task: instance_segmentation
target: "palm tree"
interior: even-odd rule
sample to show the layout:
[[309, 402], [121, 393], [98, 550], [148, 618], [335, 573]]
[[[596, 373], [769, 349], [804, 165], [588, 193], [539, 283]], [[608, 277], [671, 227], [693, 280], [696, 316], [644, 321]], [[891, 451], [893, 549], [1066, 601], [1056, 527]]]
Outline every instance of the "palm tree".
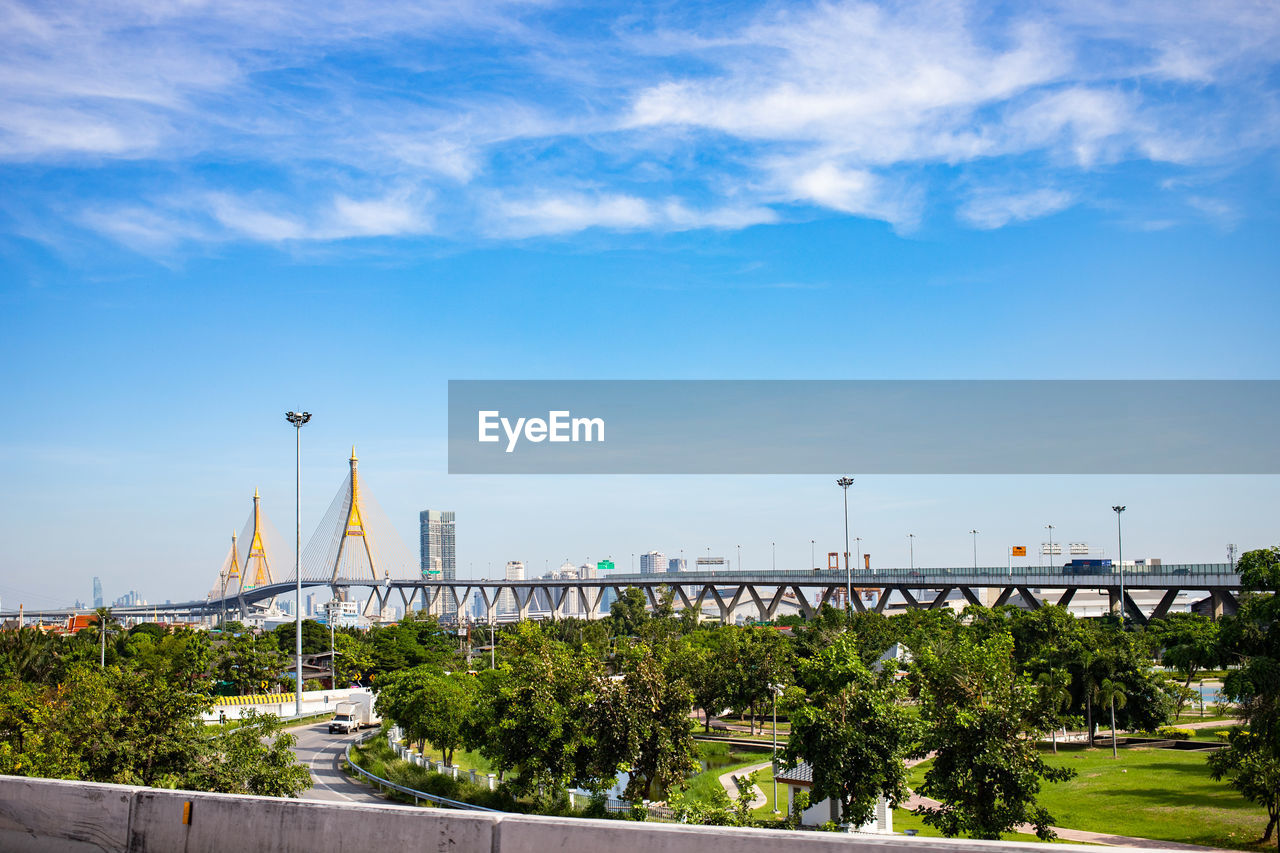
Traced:
[[1050, 710], [1051, 736], [1054, 754], [1057, 754], [1056, 731], [1059, 713], [1071, 704], [1071, 693], [1070, 688], [1071, 680], [1070, 675], [1067, 671], [1059, 669], [1053, 669], [1046, 672], [1041, 673], [1037, 679], [1042, 699]]
[[105, 669], [105, 644], [108, 633], [112, 633], [119, 627], [119, 623], [112, 615], [110, 607], [100, 607], [95, 610], [94, 617], [94, 622], [98, 627], [100, 638], [100, 667]]
[[1123, 708], [1127, 701], [1125, 684], [1108, 679], [1104, 679], [1098, 687], [1099, 701], [1108, 703], [1110, 707], [1113, 754], [1113, 759], [1118, 758], [1117, 747], [1117, 739], [1115, 719], [1115, 708], [1117, 703]]

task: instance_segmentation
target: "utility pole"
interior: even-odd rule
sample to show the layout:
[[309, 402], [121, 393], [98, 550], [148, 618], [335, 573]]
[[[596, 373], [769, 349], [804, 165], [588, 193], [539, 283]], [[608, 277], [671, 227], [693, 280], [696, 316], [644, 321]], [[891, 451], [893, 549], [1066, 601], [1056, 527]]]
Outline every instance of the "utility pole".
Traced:
[[1116, 514], [1117, 522], [1119, 576], [1119, 600], [1121, 629], [1125, 627], [1125, 610], [1124, 571], [1122, 542], [1121, 515], [1127, 508], [1123, 505], [1116, 505], [1111, 508]]
[[295, 427], [296, 477], [296, 532], [295, 555], [296, 600], [295, 613], [296, 690], [295, 715], [301, 717], [303, 684], [302, 673], [302, 636], [301, 619], [302, 585], [300, 569], [300, 432], [301, 426], [309, 422], [312, 416], [308, 411], [299, 413], [291, 411], [285, 415], [288, 422]]
[[843, 476], [836, 481], [843, 491], [844, 501], [845, 542], [844, 557], [846, 567], [846, 607], [852, 610], [852, 584], [850, 558], [849, 541], [848, 508], [847, 496], [849, 487], [853, 485], [855, 480], [851, 477]]

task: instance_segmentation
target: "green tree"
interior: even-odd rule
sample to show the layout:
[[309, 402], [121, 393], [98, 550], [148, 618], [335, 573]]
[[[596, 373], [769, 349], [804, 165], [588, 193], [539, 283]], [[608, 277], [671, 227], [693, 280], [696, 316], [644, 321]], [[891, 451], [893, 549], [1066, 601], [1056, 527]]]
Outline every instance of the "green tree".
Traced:
[[1047, 721], [1051, 724], [1050, 728], [1053, 752], [1057, 754], [1056, 730], [1062, 723], [1061, 716], [1064, 710], [1070, 706], [1071, 700], [1070, 686], [1071, 682], [1070, 674], [1062, 669], [1050, 669], [1039, 674], [1036, 679], [1043, 705], [1047, 710]]
[[1041, 840], [1053, 839], [1052, 816], [1035, 801], [1043, 780], [1060, 781], [1073, 777], [1074, 771], [1050, 767], [1041, 758], [1033, 736], [1053, 724], [1033, 682], [1014, 670], [1012, 636], [999, 633], [981, 643], [962, 633], [917, 651], [913, 673], [921, 704], [920, 717], [927, 726], [920, 753], [936, 752], [933, 764], [926, 773], [921, 793], [941, 802], [939, 807], [923, 807], [917, 810], [927, 824], [937, 827], [948, 837], [964, 834], [974, 838], [995, 839], [1022, 823], [1032, 824]]
[[261, 714], [250, 708], [241, 720], [241, 725], [207, 741], [208, 746], [198, 768], [188, 782], [199, 790], [281, 797], [295, 797], [312, 786], [309, 768], [296, 760], [292, 747], [296, 741], [295, 736], [283, 730], [281, 721], [273, 714]]
[[217, 650], [216, 669], [221, 679], [232, 684], [240, 695], [260, 693], [276, 681], [287, 665], [287, 660], [281, 652], [274, 636], [270, 634], [257, 635], [245, 633], [225, 641]]
[[106, 661], [106, 643], [108, 635], [119, 632], [120, 622], [114, 618], [109, 607], [99, 607], [94, 611], [93, 623], [96, 627], [96, 632], [99, 636], [101, 653], [100, 660], [100, 667], [105, 669]]
[[1126, 687], [1121, 683], [1105, 679], [1099, 684], [1097, 694], [1100, 702], [1109, 705], [1111, 724], [1113, 759], [1118, 758], [1117, 747], [1117, 732], [1115, 711], [1118, 704], [1122, 709], [1127, 701]]
[[633, 801], [654, 798], [655, 793], [683, 786], [685, 778], [699, 767], [692, 735], [693, 722], [690, 717], [694, 693], [680, 671], [675, 653], [666, 646], [652, 646], [646, 643], [640, 645], [622, 658], [621, 667], [628, 711], [627, 722], [634, 733], [634, 750], [630, 756], [620, 755], [630, 768], [629, 781], [624, 795]]
[[601, 678], [599, 663], [583, 655], [574, 655], [563, 645], [546, 638], [537, 625], [529, 621], [518, 623], [513, 634], [503, 637], [504, 655], [495, 674], [481, 678], [476, 715], [470, 720], [463, 737], [468, 748], [478, 749], [504, 777], [509, 771], [516, 774], [509, 784], [518, 795], [538, 791], [557, 792], [563, 790], [579, 765], [594, 684]]
[[1173, 614], [1161, 620], [1155, 620], [1147, 627], [1147, 631], [1161, 648], [1160, 656], [1163, 664], [1173, 667], [1184, 680], [1184, 690], [1176, 694], [1175, 718], [1181, 714], [1187, 693], [1193, 680], [1202, 670], [1216, 666], [1219, 662], [1221, 654], [1218, 623], [1204, 616], [1189, 614]]
[[[1242, 729], [1236, 729], [1230, 735], [1228, 748], [1212, 752], [1207, 756], [1212, 776], [1215, 780], [1225, 779], [1246, 799], [1264, 806], [1267, 810], [1268, 820], [1263, 837], [1257, 843], [1262, 844], [1270, 840], [1280, 818], [1280, 762], [1274, 744], [1268, 744], [1265, 738]], [[1280, 835], [1277, 835], [1277, 846], [1280, 847]]]
[[408, 737], [422, 745], [428, 742], [442, 751], [444, 762], [451, 765], [454, 751], [462, 743], [464, 724], [472, 712], [476, 702], [477, 683], [473, 677], [462, 673], [447, 675], [426, 664], [407, 671], [380, 676], [375, 684], [378, 688], [377, 705], [380, 715], [391, 719], [404, 730]]
[[1217, 778], [1226, 778], [1247, 798], [1268, 808], [1269, 821], [1264, 841], [1270, 838], [1277, 822], [1277, 804], [1280, 800], [1280, 594], [1280, 547], [1251, 550], [1242, 555], [1238, 565], [1243, 589], [1238, 614], [1223, 621], [1221, 629], [1222, 650], [1226, 660], [1238, 663], [1238, 668], [1229, 673], [1223, 690], [1236, 704], [1244, 726], [1231, 737], [1228, 748], [1211, 757], [1210, 765]]
[[858, 827], [872, 818], [878, 797], [885, 797], [894, 807], [907, 796], [905, 761], [921, 734], [915, 719], [904, 709], [905, 684], [895, 680], [895, 673], [886, 667], [876, 674], [863, 661], [863, 650], [855, 634], [841, 634], [829, 648], [800, 663], [800, 681], [810, 700], [792, 714], [790, 737], [782, 755], [788, 767], [806, 760], [813, 768], [812, 800], [836, 799], [840, 804], [842, 821]]

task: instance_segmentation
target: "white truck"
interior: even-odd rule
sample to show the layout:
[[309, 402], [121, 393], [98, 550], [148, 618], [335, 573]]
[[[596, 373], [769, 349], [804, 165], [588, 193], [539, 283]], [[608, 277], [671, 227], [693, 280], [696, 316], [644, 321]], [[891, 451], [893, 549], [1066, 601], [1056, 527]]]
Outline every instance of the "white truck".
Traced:
[[334, 717], [329, 723], [328, 728], [329, 734], [340, 733], [349, 733], [364, 727], [374, 726], [380, 723], [380, 719], [374, 709], [374, 697], [370, 694], [362, 694], [352, 693], [345, 701], [338, 703], [335, 707]]

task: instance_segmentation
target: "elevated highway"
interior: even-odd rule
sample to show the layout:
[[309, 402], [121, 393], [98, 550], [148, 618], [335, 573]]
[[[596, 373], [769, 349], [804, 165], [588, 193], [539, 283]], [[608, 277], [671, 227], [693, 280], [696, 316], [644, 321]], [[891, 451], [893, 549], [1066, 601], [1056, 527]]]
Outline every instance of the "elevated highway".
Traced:
[[[843, 605], [847, 578], [842, 570], [729, 571], [644, 574], [612, 572], [596, 578], [519, 580], [457, 579], [452, 580], [410, 579], [303, 581], [304, 588], [329, 587], [337, 597], [368, 597], [376, 612], [396, 601], [407, 609], [428, 609], [443, 598], [462, 613], [473, 594], [481, 597], [487, 619], [496, 619], [499, 594], [510, 590], [514, 603], [513, 618], [545, 618], [570, 601], [575, 611], [598, 617], [605, 590], [642, 589], [653, 608], [665, 588], [673, 592], [675, 609], [712, 609], [722, 621], [733, 621], [745, 607], [765, 619], [774, 619], [783, 603], [810, 617], [825, 604]], [[851, 602], [856, 610], [885, 611], [894, 593], [908, 608], [940, 608], [955, 593], [974, 604], [982, 603], [984, 590], [991, 605], [1014, 603], [1035, 609], [1047, 603], [1067, 606], [1080, 590], [1098, 590], [1108, 596], [1112, 612], [1119, 613], [1122, 606], [1129, 617], [1139, 622], [1165, 615], [1180, 592], [1199, 592], [1209, 599], [1215, 616], [1234, 612], [1240, 587], [1239, 573], [1228, 563], [1125, 567], [1123, 602], [1119, 571], [1103, 569], [1084, 574], [1062, 567], [968, 567], [867, 570], [852, 571], [851, 587], [875, 592], [870, 605], [856, 592]], [[207, 618], [226, 612], [233, 617], [249, 607], [294, 594], [295, 582], [290, 579], [242, 591], [235, 597], [215, 597], [167, 605], [112, 608], [119, 617]], [[25, 612], [26, 618], [51, 621], [87, 611], [56, 609]], [[1159, 591], [1160, 599], [1146, 611], [1133, 600], [1132, 591]], [[10, 619], [18, 614], [11, 610], [0, 615]]]

